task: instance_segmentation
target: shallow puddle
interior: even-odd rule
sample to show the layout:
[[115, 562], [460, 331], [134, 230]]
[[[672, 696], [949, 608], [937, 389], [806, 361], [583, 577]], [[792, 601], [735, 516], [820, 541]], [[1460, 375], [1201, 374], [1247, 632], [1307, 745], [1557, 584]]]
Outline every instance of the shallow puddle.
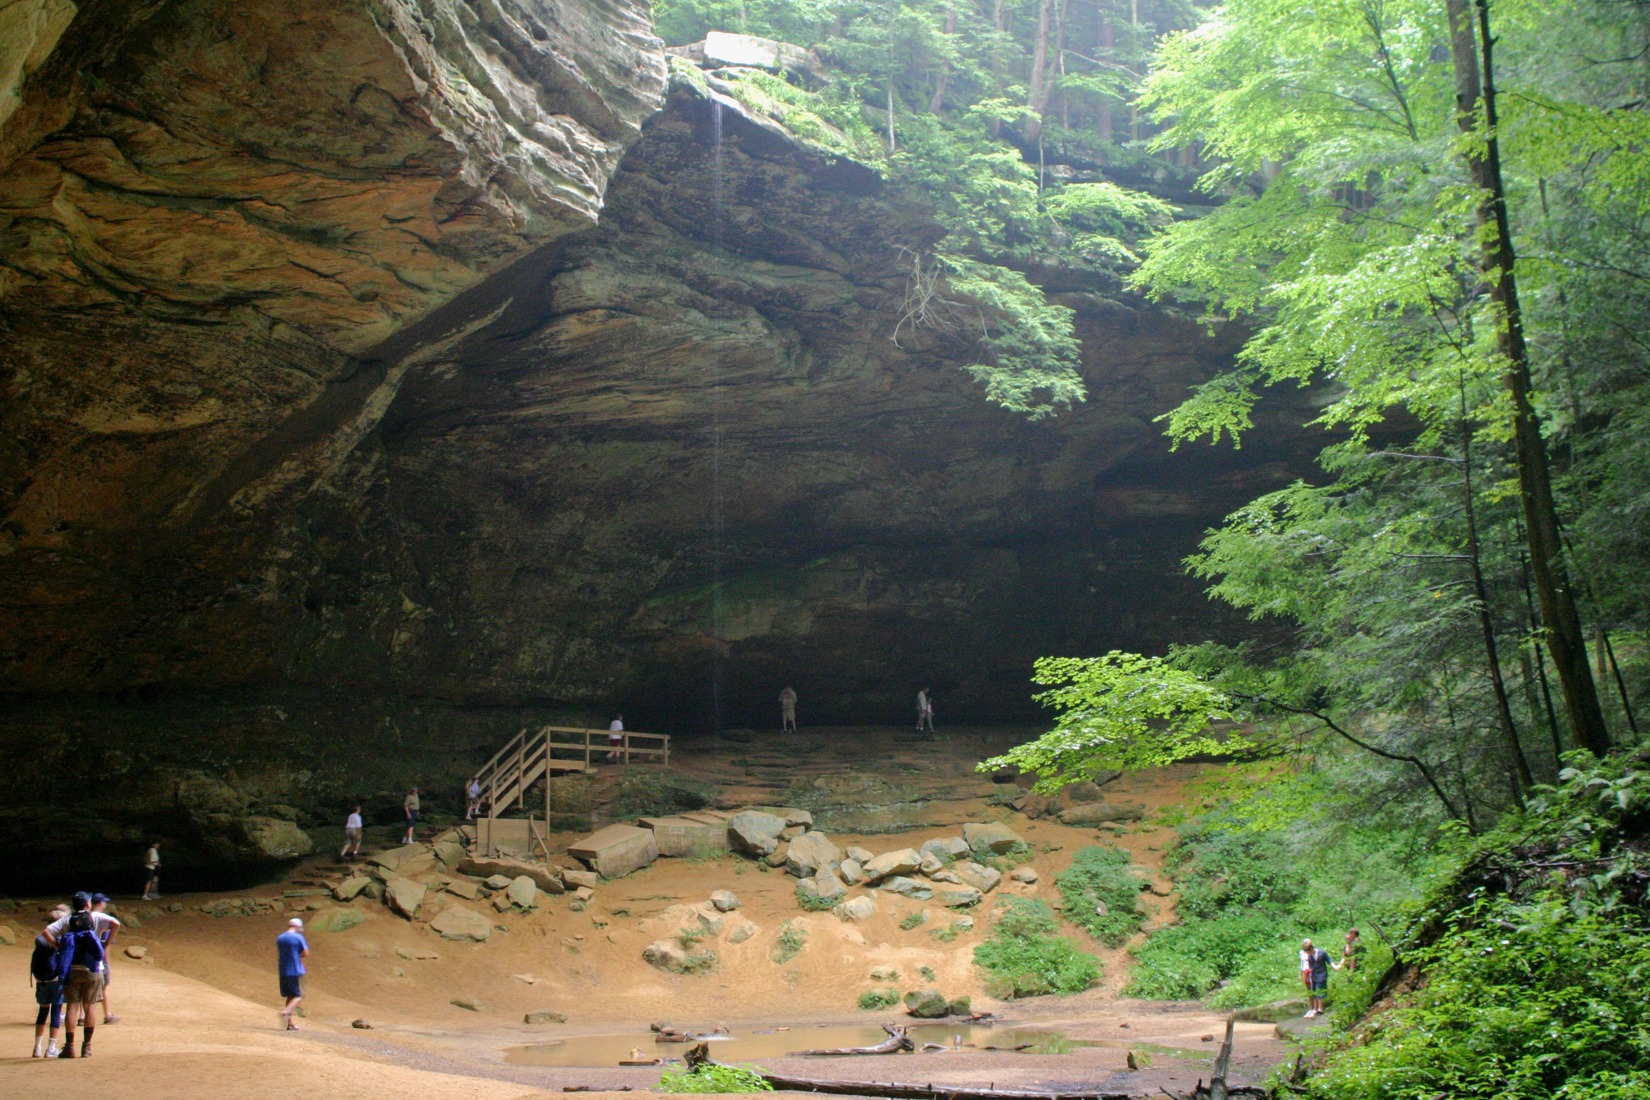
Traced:
[[[729, 1035], [704, 1036], [717, 1062], [745, 1062], [791, 1055], [810, 1049], [877, 1045], [887, 1034], [877, 1025], [828, 1025], [737, 1031]], [[613, 1066], [627, 1060], [642, 1060], [660, 1057], [679, 1060], [691, 1043], [654, 1043], [650, 1032], [615, 1035], [594, 1035], [506, 1048], [504, 1060], [510, 1064], [573, 1067]], [[974, 1051], [992, 1050], [1039, 1054], [1065, 1054], [1078, 1047], [1102, 1044], [1070, 1039], [1060, 1032], [1027, 1028], [937, 1023], [909, 1026], [909, 1035], [919, 1050], [926, 1044], [937, 1044], [949, 1050]]]

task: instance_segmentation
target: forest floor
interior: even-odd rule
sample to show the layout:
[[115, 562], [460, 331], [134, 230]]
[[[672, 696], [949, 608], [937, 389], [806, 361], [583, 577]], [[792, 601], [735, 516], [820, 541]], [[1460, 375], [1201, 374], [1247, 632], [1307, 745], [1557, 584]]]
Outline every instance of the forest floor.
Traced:
[[[98, 1027], [91, 1060], [31, 1060], [33, 994], [21, 975], [47, 899], [21, 899], [1, 917], [18, 943], [0, 950], [0, 963], [20, 979], [0, 985], [0, 1057], [17, 1092], [66, 1088], [111, 1096], [161, 1098], [414, 1095], [430, 1100], [536, 1097], [580, 1085], [595, 1093], [649, 1089], [659, 1082], [659, 1067], [618, 1067], [622, 1056], [680, 1057], [683, 1047], [654, 1043], [650, 1022], [707, 1032], [724, 1024], [735, 1039], [712, 1049], [720, 1061], [753, 1061], [773, 1072], [821, 1078], [1155, 1095], [1189, 1090], [1208, 1075], [1226, 1018], [1196, 1004], [1121, 999], [1130, 959], [1069, 927], [1066, 932], [1105, 963], [1104, 983], [1082, 995], [999, 1002], [986, 996], [971, 955], [989, 931], [989, 900], [976, 915], [977, 927], [947, 943], [935, 937], [953, 914], [934, 905], [878, 894], [878, 914], [860, 925], [797, 909], [790, 877], [736, 857], [666, 860], [602, 886], [583, 912], [567, 896], [547, 898], [536, 912], [498, 915], [502, 931], [483, 943], [453, 943], [372, 903], [365, 923], [340, 933], [313, 932], [301, 1030], [280, 1031], [273, 938], [285, 928], [287, 912], [215, 917], [199, 909], [223, 896], [304, 904], [282, 892], [329, 873], [330, 857], [294, 867], [286, 881], [236, 893], [166, 896], [161, 908], [122, 897], [113, 911], [143, 915], [117, 942], [112, 992], [119, 1023]], [[960, 1051], [832, 1059], [793, 1057], [787, 1051], [871, 1040], [841, 1037], [883, 1023], [914, 1023], [897, 1008], [863, 1012], [855, 1006], [861, 992], [886, 986], [938, 989], [1000, 1016], [991, 1028], [938, 1024]], [[1096, 831], [1006, 812], [982, 799], [961, 799], [936, 814], [947, 820], [892, 835], [830, 834], [833, 841], [884, 851], [959, 832], [954, 820], [1005, 820], [1033, 849], [1036, 884], [1003, 883], [995, 893], [1058, 899], [1053, 880], [1080, 847], [1097, 842]], [[641, 960], [642, 947], [666, 934], [667, 908], [701, 903], [716, 889], [732, 889], [761, 933], [738, 945], [717, 944], [717, 968], [701, 975], [666, 974]], [[1102, 842], [1122, 846], [1163, 889], [1162, 860], [1174, 837], [1150, 812], [1182, 802], [1200, 768], [1183, 766], [1122, 777], [1105, 788], [1106, 796], [1145, 806], [1146, 821]], [[1238, 1023], [1231, 1083], [1257, 1083], [1293, 1052], [1269, 1024]], [[894, 754], [979, 760], [982, 746], [969, 737], [901, 747]], [[982, 1050], [1026, 1041], [1024, 1029], [1057, 1033], [1062, 1054]], [[773, 937], [787, 920], [807, 938], [794, 959], [774, 962]], [[711, 775], [726, 764], [704, 750], [678, 753], [677, 768]], [[1142, 894], [1154, 921], [1172, 916], [1171, 895]], [[567, 1014], [566, 1023], [526, 1025], [523, 1014], [548, 1008]], [[903, 929], [901, 921], [922, 907], [932, 914], [924, 925]], [[876, 968], [898, 970], [898, 981], [872, 981]], [[127, 947], [144, 948], [141, 962], [124, 956]], [[887, 731], [861, 730], [864, 737], [887, 740]]]

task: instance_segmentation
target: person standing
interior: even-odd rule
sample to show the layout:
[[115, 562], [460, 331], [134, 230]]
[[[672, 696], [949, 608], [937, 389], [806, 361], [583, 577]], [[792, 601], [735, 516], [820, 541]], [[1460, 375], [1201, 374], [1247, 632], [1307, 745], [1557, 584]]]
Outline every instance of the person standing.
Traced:
[[1364, 951], [1359, 932], [1356, 928], [1352, 928], [1346, 934], [1341, 961], [1335, 964], [1335, 969], [1343, 969], [1349, 973], [1357, 971], [1359, 962]]
[[619, 712], [610, 723], [608, 741], [609, 750], [606, 759], [610, 763], [616, 763], [620, 761], [624, 742], [624, 730], [623, 715]]
[[1309, 938], [1302, 943], [1301, 956], [1302, 974], [1308, 993], [1308, 1011], [1304, 1014], [1307, 1019], [1321, 1015], [1325, 1009], [1324, 1001], [1328, 982], [1328, 973], [1331, 966], [1331, 961], [1328, 951], [1315, 947]]
[[787, 685], [778, 696], [782, 712], [782, 733], [786, 730], [796, 731], [796, 706], [798, 697], [795, 691], [791, 686]]
[[340, 858], [358, 858], [364, 828], [360, 805], [356, 804], [351, 812], [347, 815], [344, 828], [345, 842], [340, 852]]
[[158, 892], [158, 878], [161, 865], [161, 859], [158, 841], [153, 840], [144, 857], [144, 865], [146, 872], [146, 880], [142, 900], [148, 901], [157, 900], [161, 897]]
[[420, 801], [417, 787], [414, 786], [404, 800], [403, 807], [406, 824], [405, 834], [402, 843], [406, 845], [414, 843], [416, 825], [418, 821], [420, 812]]
[[[99, 938], [104, 947], [104, 966], [101, 1002], [102, 1014], [102, 1023], [106, 1025], [119, 1022], [120, 1017], [111, 1013], [109, 992], [112, 978], [112, 967], [108, 948], [113, 936], [112, 927], [106, 926], [99, 930]], [[94, 914], [107, 914], [107, 909], [111, 900], [105, 893], [92, 893], [92, 902], [91, 909]]]
[[303, 933], [303, 921], [299, 918], [291, 918], [288, 923], [288, 929], [277, 937], [278, 963], [280, 994], [285, 1003], [279, 1014], [287, 1031], [298, 1030], [292, 1016], [303, 998], [302, 979], [306, 972], [304, 962], [309, 954], [308, 942]]
[[467, 800], [466, 807], [466, 820], [472, 820], [479, 813], [482, 793], [482, 789], [478, 778], [472, 778], [466, 789]]
[[[56, 951], [56, 969], [64, 984], [66, 1015], [64, 1042], [59, 1058], [75, 1058], [74, 1031], [77, 1021], [81, 1022], [83, 1035], [80, 1057], [90, 1057], [90, 1044], [95, 1029], [91, 1011], [101, 998], [105, 955], [105, 939], [111, 943], [120, 929], [119, 921], [105, 913], [94, 914], [91, 909], [91, 895], [79, 891], [71, 898], [71, 914], [48, 925], [43, 934]], [[101, 934], [109, 928], [107, 938]]]
[[[59, 1035], [63, 1025], [64, 1007], [64, 982], [57, 976], [56, 967], [57, 946], [42, 932], [36, 935], [30, 969], [38, 1008], [32, 1057], [59, 1057]], [[68, 906], [59, 904], [50, 911], [52, 921], [60, 920], [71, 915]]]
[[933, 712], [932, 701], [928, 689], [924, 688], [918, 691], [917, 700], [917, 720], [916, 727], [917, 731], [933, 732]]

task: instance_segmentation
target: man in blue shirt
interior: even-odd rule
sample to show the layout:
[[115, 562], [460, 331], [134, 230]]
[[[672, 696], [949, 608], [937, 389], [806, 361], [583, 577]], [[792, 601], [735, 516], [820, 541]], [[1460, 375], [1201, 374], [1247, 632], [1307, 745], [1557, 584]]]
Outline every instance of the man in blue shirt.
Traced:
[[309, 953], [307, 941], [303, 934], [303, 921], [298, 918], [291, 918], [288, 930], [277, 938], [280, 993], [286, 1002], [279, 1014], [287, 1030], [298, 1030], [292, 1017], [302, 998], [301, 978], [306, 972], [303, 960], [307, 958]]

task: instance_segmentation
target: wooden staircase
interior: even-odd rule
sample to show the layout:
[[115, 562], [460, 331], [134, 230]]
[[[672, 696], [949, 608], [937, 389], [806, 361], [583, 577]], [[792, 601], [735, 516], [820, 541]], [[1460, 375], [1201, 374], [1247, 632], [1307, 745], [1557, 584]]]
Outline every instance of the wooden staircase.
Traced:
[[595, 773], [611, 754], [618, 756], [616, 764], [648, 762], [669, 766], [669, 735], [624, 731], [620, 745], [609, 746], [609, 731], [566, 727], [544, 726], [536, 730], [522, 729], [472, 777], [482, 790], [486, 817], [493, 818], [512, 809], [519, 811], [526, 809], [525, 795], [532, 785], [551, 773]]

